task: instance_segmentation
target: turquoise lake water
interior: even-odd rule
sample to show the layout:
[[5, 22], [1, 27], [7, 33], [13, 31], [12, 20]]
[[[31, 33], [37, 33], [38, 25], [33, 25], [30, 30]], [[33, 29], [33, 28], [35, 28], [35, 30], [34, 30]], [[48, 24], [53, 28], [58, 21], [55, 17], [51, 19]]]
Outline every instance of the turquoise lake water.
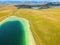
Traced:
[[0, 26], [0, 45], [26, 45], [26, 41], [24, 28], [22, 24], [22, 23], [19, 22], [21, 21], [8, 21], [4, 23]]

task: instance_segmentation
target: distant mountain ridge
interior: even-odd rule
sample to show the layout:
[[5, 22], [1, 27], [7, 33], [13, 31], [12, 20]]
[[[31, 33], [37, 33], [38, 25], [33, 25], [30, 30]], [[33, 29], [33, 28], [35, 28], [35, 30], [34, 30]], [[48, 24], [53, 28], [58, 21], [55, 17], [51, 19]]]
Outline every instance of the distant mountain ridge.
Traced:
[[3, 5], [7, 4], [11, 4], [17, 7], [18, 8], [48, 8], [54, 6], [60, 6], [60, 2], [27, 2], [23, 1], [25, 2], [17, 1], [0, 1], [0, 5], [2, 5], [3, 3]]
[[38, 5], [43, 4], [49, 4], [47, 5], [53, 4], [51, 5], [55, 4], [59, 4], [60, 6], [60, 2], [44, 2], [32, 1], [0, 1], [0, 4], [10, 4], [17, 5], [28, 4], [34, 4]]

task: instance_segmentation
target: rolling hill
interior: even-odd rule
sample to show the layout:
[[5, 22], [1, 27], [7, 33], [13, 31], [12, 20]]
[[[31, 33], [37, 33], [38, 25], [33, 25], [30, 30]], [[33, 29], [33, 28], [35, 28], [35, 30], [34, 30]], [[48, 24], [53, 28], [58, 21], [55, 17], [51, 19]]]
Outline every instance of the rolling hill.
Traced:
[[[9, 16], [15, 16], [27, 19], [28, 20], [30, 24], [30, 28], [35, 40], [37, 45], [60, 45], [60, 7], [51, 7], [51, 8], [39, 10], [31, 9], [26, 8], [18, 9], [15, 8], [16, 10], [12, 10], [14, 8], [10, 8], [12, 9], [8, 8], [7, 10], [7, 7], [5, 11], [4, 9], [2, 13], [0, 10], [0, 16], [4, 18], [0, 18], [1, 21], [4, 19], [8, 17]], [[11, 10], [13, 11], [9, 11], [9, 13], [7, 12], [3, 12], [8, 10]], [[14, 6], [13, 5], [13, 7], [14, 7]], [[2, 20], [1, 20], [1, 19], [2, 19]]]

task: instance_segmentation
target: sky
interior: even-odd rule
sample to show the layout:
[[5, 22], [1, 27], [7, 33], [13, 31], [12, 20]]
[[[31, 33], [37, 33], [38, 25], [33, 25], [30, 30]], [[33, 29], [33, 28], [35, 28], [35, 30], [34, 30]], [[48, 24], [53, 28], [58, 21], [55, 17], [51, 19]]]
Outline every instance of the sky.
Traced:
[[1, 1], [42, 1], [53, 2], [60, 2], [60, 0], [0, 0]]

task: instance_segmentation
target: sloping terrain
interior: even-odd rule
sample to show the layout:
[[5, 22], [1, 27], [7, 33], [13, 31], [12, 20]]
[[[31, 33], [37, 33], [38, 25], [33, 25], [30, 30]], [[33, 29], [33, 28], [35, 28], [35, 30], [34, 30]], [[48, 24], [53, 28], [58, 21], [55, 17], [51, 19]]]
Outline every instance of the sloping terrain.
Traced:
[[14, 6], [12, 5], [0, 5], [0, 21], [4, 19], [6, 16], [10, 15], [16, 10], [18, 9]]
[[59, 40], [60, 33], [59, 35], [60, 31], [60, 11], [59, 13], [60, 10], [57, 8], [53, 9], [52, 7], [51, 9], [47, 9], [39, 11], [40, 10], [27, 9], [21, 9], [16, 12], [15, 15], [18, 15], [18, 17], [22, 17], [28, 19], [30, 23], [31, 27], [31, 32], [32, 30], [35, 40], [36, 38], [37, 45], [60, 45], [60, 40], [59, 42], [60, 38]]
[[[29, 20], [31, 31], [33, 33], [33, 36], [34, 36], [35, 40], [36, 41], [37, 45], [60, 45], [60, 7], [52, 7], [53, 8], [43, 9], [43, 10], [34, 10], [34, 9], [18, 9], [16, 11], [14, 11], [13, 12], [11, 11], [8, 13], [5, 12], [5, 14], [4, 14], [4, 12], [0, 13], [0, 15], [1, 17], [4, 17], [4, 15], [5, 15], [5, 18], [6, 16], [12, 16], [13, 15], [13, 16], [21, 17], [26, 19]], [[10, 10], [12, 10], [12, 8]], [[10, 13], [12, 14], [10, 15]], [[2, 15], [3, 13], [4, 15]], [[9, 14], [7, 15], [7, 14]], [[8, 9], [9, 10], [9, 9]], [[1, 11], [0, 12], [1, 12]], [[1, 19], [0, 20], [1, 20]]]

